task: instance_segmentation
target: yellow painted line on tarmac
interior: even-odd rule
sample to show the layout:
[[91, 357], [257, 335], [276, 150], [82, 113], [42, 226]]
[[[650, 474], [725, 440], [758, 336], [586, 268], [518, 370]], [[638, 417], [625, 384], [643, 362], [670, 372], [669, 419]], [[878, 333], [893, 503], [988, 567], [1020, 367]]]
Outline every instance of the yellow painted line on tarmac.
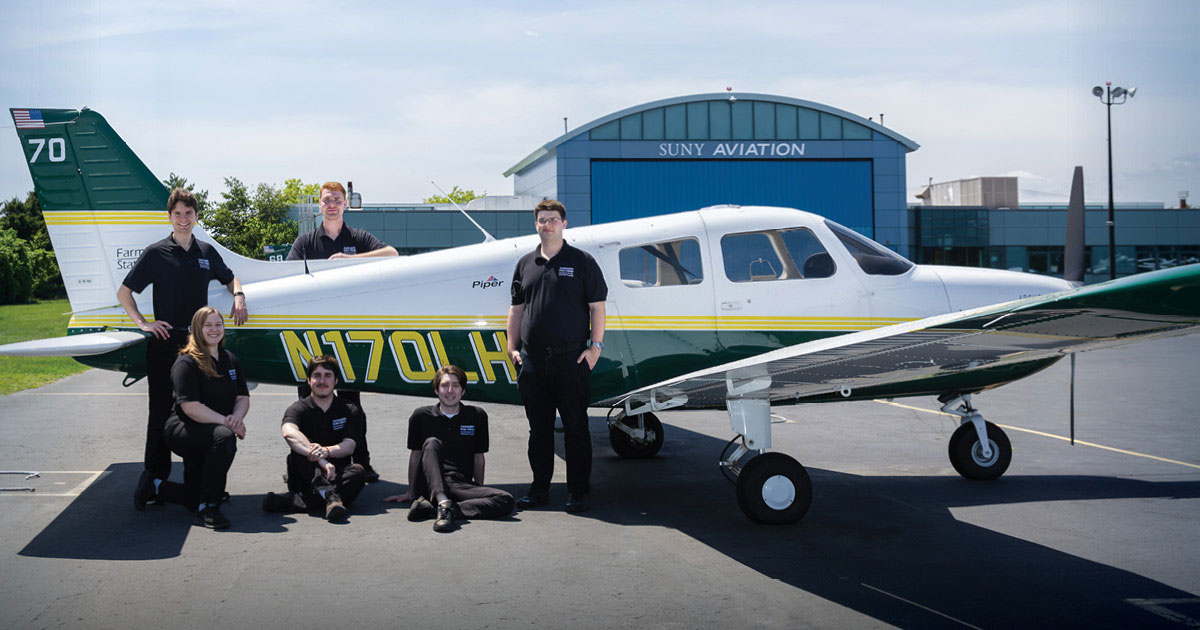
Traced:
[[[1098, 444], [1076, 439], [1075, 444], [1086, 446], [1108, 451], [1145, 458], [1166, 463], [1175, 464], [1195, 469], [1200, 469], [1200, 465], [1113, 447]], [[1069, 442], [1070, 438], [1068, 437], [1015, 426], [993, 423], [1004, 429], [1022, 432]], [[923, 412], [955, 418], [958, 417], [941, 411], [922, 408], [884, 400], [874, 400], [874, 402], [895, 406], [911, 410]]]

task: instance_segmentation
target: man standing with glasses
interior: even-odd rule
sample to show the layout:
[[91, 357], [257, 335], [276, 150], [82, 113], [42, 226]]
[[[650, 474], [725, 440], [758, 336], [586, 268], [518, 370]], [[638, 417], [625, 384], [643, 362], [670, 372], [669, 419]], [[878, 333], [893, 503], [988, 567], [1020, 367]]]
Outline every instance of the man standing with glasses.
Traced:
[[[319, 200], [323, 223], [311, 232], [297, 236], [286, 260], [332, 259], [398, 256], [397, 250], [381, 241], [369, 232], [346, 225], [343, 219], [347, 206], [346, 190], [340, 182], [323, 182], [319, 191]], [[370, 465], [370, 456], [365, 438], [366, 426], [364, 414], [362, 443], [357, 445], [353, 458], [354, 462], [364, 467], [368, 483], [377, 481], [379, 476]], [[362, 409], [359, 393], [355, 391], [339, 391], [336, 396], [345, 401], [352, 403]], [[311, 391], [306, 383], [298, 388], [300, 398], [308, 397]]]
[[535, 209], [535, 225], [541, 244], [517, 262], [511, 289], [511, 305], [507, 320], [508, 351], [519, 370], [518, 385], [530, 427], [528, 455], [533, 477], [529, 492], [516, 503], [521, 509], [547, 505], [554, 464], [554, 428], [556, 409], [563, 423], [569, 497], [565, 507], [568, 512], [587, 511], [592, 456], [587, 411], [590, 395], [590, 375], [603, 349], [607, 289], [600, 267], [591, 255], [564, 242], [565, 206], [556, 200], [544, 200]]

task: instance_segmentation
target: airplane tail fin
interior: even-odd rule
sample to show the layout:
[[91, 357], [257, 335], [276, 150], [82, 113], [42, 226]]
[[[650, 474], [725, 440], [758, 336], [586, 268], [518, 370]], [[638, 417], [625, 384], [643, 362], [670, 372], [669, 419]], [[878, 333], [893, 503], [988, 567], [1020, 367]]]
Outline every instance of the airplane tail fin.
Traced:
[[[36, 190], [73, 312], [102, 310], [106, 313], [79, 317], [79, 327], [92, 328], [130, 323], [116, 304], [116, 290], [146, 245], [165, 237], [171, 230], [166, 205], [170, 193], [99, 113], [90, 110], [17, 108], [10, 110]], [[244, 283], [301, 273], [300, 263], [274, 263], [241, 257], [220, 245], [198, 225], [194, 235], [215, 244], [223, 259]], [[143, 312], [149, 314], [152, 288], [136, 297]]]

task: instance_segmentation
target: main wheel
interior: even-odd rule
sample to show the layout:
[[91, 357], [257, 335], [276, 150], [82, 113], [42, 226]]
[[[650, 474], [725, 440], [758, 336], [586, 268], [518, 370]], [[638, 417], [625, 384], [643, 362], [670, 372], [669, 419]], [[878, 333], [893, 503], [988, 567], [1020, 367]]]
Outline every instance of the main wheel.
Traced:
[[812, 484], [804, 467], [794, 458], [778, 452], [770, 452], [755, 457], [749, 461], [738, 476], [736, 484], [738, 504], [744, 513], [753, 521], [764, 524], [790, 524], [799, 521], [810, 508], [812, 497]]
[[952, 435], [948, 447], [950, 461], [957, 472], [968, 480], [994, 480], [1004, 474], [1011, 462], [1012, 452], [1010, 441], [1001, 428], [989, 422], [985, 423], [992, 457], [983, 457], [983, 449], [973, 422], [963, 423]]
[[[664, 433], [662, 423], [651, 413], [643, 413], [642, 417], [644, 425], [644, 432], [645, 438], [641, 440], [635, 440], [622, 430], [612, 425], [609, 429], [610, 443], [614, 451], [622, 458], [636, 459], [653, 457], [661, 448], [664, 442]], [[626, 417], [622, 422], [629, 421]]]

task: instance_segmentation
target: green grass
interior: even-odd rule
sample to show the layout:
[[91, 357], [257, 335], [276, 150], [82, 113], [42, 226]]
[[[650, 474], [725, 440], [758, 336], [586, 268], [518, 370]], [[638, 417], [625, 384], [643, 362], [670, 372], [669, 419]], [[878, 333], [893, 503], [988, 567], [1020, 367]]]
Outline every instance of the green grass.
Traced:
[[[65, 299], [44, 301], [34, 304], [0, 306], [0, 344], [4, 344], [43, 338], [65, 336], [69, 319], [70, 303]], [[89, 368], [72, 359], [63, 357], [16, 357], [0, 356], [0, 395], [6, 395], [21, 390], [40, 386], [83, 371]]]

